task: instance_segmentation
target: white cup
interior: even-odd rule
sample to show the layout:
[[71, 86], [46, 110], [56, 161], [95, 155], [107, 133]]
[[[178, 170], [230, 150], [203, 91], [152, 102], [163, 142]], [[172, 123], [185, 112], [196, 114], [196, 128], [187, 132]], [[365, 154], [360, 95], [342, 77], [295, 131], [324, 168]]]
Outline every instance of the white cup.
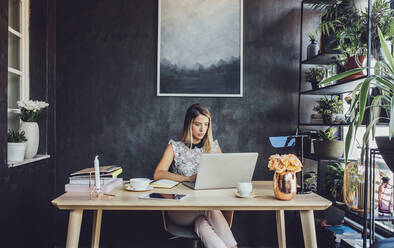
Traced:
[[238, 182], [237, 185], [238, 192], [241, 197], [248, 197], [251, 193], [253, 189], [252, 184], [251, 182]]
[[131, 179], [130, 180], [130, 186], [135, 190], [143, 190], [147, 188], [150, 182], [150, 179], [146, 178], [133, 178]]

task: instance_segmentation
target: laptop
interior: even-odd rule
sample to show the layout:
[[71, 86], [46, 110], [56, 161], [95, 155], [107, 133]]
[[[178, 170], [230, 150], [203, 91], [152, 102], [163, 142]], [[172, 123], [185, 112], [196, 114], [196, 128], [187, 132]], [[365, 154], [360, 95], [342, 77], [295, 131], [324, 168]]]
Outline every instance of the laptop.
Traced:
[[219, 153], [217, 154], [202, 154], [200, 163], [195, 182], [183, 182], [183, 184], [195, 190], [204, 189], [233, 188], [237, 186], [237, 182], [250, 182], [252, 178], [257, 160], [258, 153]]

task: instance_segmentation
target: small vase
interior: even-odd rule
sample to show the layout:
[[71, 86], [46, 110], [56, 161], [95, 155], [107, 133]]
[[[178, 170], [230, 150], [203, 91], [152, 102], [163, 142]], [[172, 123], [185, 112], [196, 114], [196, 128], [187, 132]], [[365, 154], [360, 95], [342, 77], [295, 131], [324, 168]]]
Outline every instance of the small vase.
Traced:
[[323, 115], [323, 124], [332, 124], [334, 120], [335, 119], [333, 115]]
[[296, 174], [292, 172], [285, 172], [279, 173], [275, 172], [274, 174], [273, 183], [273, 188], [276, 199], [288, 201], [292, 200], [295, 196], [297, 190], [296, 185]]
[[37, 123], [35, 122], [22, 122], [21, 127], [20, 125], [19, 131], [23, 131], [25, 132], [25, 136], [27, 140], [26, 144], [25, 159], [29, 159], [34, 157], [37, 153], [39, 144], [39, 127]]
[[315, 43], [317, 42], [312, 42], [312, 43], [308, 45], [307, 50], [307, 59], [309, 59], [313, 57], [318, 55], [319, 46]]
[[21, 143], [10, 143], [9, 141], [7, 148], [7, 161], [10, 162], [22, 162], [24, 159], [25, 152], [26, 148], [26, 144], [25, 142]]

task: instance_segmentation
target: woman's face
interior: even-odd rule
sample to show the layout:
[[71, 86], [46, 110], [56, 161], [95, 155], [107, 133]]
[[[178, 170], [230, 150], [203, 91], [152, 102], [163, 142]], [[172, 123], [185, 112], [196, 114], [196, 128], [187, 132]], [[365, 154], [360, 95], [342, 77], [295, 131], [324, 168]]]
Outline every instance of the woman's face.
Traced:
[[193, 141], [197, 141], [193, 143], [197, 143], [199, 142], [203, 139], [207, 132], [209, 125], [209, 118], [205, 116], [200, 114], [193, 120], [192, 125], [192, 131]]

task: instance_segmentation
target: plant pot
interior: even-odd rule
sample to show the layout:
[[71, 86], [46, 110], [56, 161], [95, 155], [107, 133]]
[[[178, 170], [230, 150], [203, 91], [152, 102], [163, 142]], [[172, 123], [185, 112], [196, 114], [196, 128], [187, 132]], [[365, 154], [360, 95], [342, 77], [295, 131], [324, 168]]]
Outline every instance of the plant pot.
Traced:
[[288, 201], [292, 200], [295, 196], [297, 190], [296, 185], [296, 174], [291, 172], [285, 172], [279, 173], [275, 172], [274, 175], [273, 182], [273, 186], [274, 194], [276, 199]]
[[320, 89], [319, 88], [319, 83], [317, 82], [311, 82], [312, 90]]
[[313, 142], [314, 144], [314, 150], [316, 155], [323, 158], [337, 158], [335, 159], [342, 157], [344, 152], [344, 142], [342, 141], [331, 141], [327, 140], [321, 141], [318, 140]]
[[323, 120], [323, 124], [329, 124], [333, 123], [334, 119], [335, 119], [333, 115], [324, 115], [322, 116]]
[[[352, 69], [361, 68], [366, 58], [365, 54], [361, 56], [353, 56], [349, 58], [347, 62], [344, 66], [344, 71], [347, 71]], [[365, 71], [362, 71], [351, 75], [339, 80], [338, 82], [340, 83], [348, 81], [353, 80], [366, 76], [367, 75], [363, 72]]]
[[307, 48], [307, 59], [309, 59], [313, 57], [318, 55], [319, 47], [315, 42], [313, 42], [309, 44]]
[[22, 143], [8, 143], [7, 148], [7, 161], [10, 162], [22, 162], [24, 159], [26, 147], [26, 143], [24, 142]]
[[[388, 136], [376, 136], [375, 139], [377, 146], [378, 147], [381, 154], [387, 165], [391, 170], [392, 171], [394, 171], [394, 138], [392, 137], [390, 141]], [[386, 151], [387, 153], [384, 152]]]
[[343, 195], [341, 191], [341, 189], [336, 189], [334, 194], [332, 196], [335, 200], [337, 202], [343, 202]]
[[25, 158], [29, 159], [34, 157], [37, 153], [39, 144], [39, 127], [37, 123], [35, 122], [22, 122], [19, 131], [23, 131], [25, 132], [25, 136], [27, 140], [26, 145]]

